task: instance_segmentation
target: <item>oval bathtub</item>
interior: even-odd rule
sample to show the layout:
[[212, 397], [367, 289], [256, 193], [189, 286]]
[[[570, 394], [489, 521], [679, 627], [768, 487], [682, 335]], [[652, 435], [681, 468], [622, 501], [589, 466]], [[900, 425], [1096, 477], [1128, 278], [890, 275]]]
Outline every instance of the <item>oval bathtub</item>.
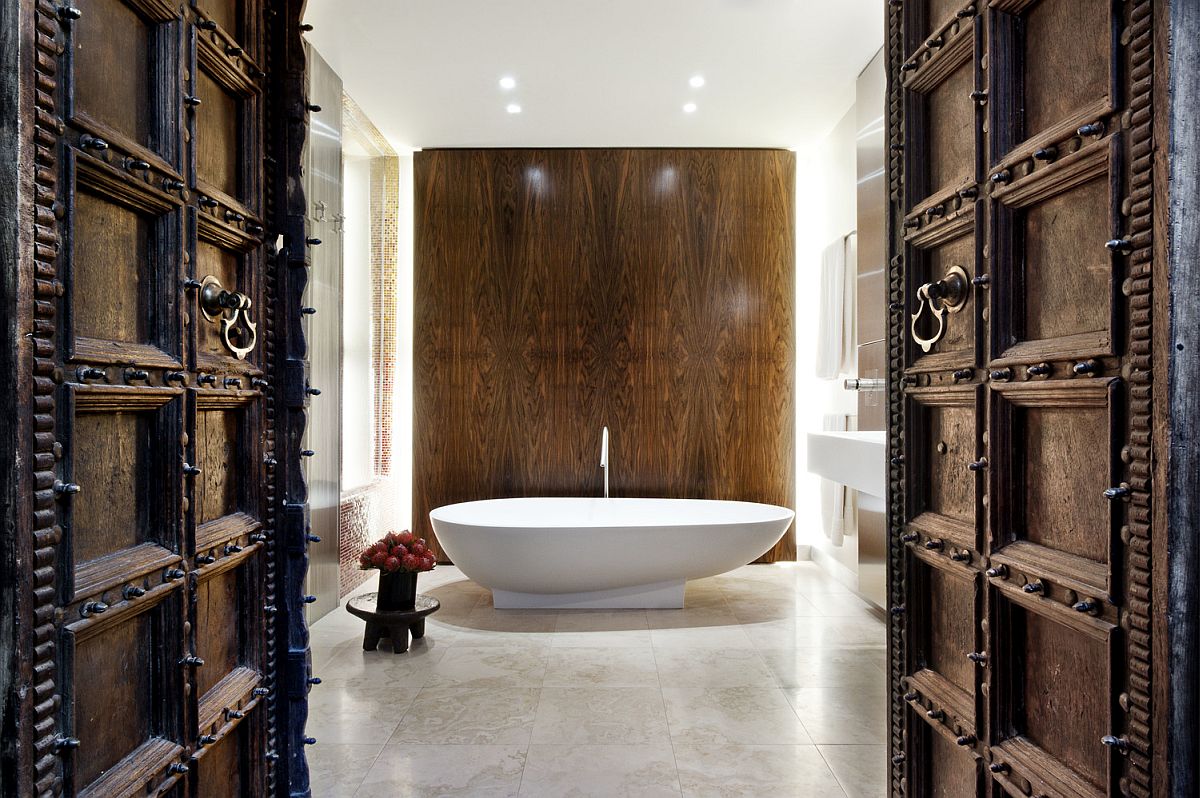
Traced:
[[473, 501], [440, 507], [429, 513], [438, 542], [464, 574], [492, 591], [496, 608], [682, 608], [686, 580], [719, 574], [752, 562], [773, 547], [790, 525], [795, 513], [784, 507], [747, 502], [685, 499], [519, 498]]

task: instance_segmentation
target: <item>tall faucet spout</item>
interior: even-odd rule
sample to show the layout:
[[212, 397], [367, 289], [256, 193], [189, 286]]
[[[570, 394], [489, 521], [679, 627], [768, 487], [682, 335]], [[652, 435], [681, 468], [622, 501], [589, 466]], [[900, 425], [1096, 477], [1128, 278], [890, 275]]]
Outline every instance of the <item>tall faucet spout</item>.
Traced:
[[608, 461], [609, 439], [609, 432], [607, 426], [604, 426], [602, 430], [602, 437], [600, 465], [604, 475], [604, 497], [609, 499]]

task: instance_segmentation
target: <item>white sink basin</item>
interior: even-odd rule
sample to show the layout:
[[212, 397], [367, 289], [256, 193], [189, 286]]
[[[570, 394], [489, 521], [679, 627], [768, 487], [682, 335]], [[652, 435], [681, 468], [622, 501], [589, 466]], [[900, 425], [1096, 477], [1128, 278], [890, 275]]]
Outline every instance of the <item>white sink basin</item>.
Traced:
[[827, 431], [808, 433], [807, 467], [809, 471], [835, 482], [877, 497], [885, 497], [885, 453], [885, 431]]

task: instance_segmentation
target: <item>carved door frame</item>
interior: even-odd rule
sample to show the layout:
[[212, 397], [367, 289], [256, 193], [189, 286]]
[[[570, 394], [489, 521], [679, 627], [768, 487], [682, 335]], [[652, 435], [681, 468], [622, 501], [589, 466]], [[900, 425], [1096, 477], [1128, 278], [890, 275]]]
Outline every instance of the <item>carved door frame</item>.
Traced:
[[[0, 133], [0, 319], [0, 456], [0, 725], [0, 794], [54, 796], [76, 791], [63, 763], [73, 744], [64, 728], [64, 696], [69, 696], [70, 642], [62, 573], [71, 566], [62, 552], [61, 518], [71, 487], [60, 458], [63, 415], [76, 391], [60, 384], [71, 336], [60, 332], [68, 236], [59, 190], [70, 179], [71, 143], [62, 83], [70, 25], [78, 14], [69, 4], [39, 0], [0, 0]], [[256, 255], [266, 302], [258, 309], [263, 378], [250, 423], [264, 457], [263, 482], [249, 487], [263, 495], [260, 535], [254, 541], [266, 552], [252, 572], [262, 585], [262, 680], [254, 701], [261, 701], [266, 721], [254, 725], [247, 751], [260, 758], [263, 778], [270, 795], [309, 795], [304, 731], [311, 671], [303, 589], [309, 543], [307, 497], [300, 458], [310, 392], [301, 312], [310, 250], [301, 175], [301, 155], [308, 122], [302, 28], [303, 0], [264, 0], [263, 16], [248, 23], [261, 29], [261, 103], [264, 131], [261, 255]], [[195, 739], [170, 741], [182, 753], [170, 770], [145, 774], [156, 794], [194, 795], [186, 766], [198, 749]], [[160, 6], [173, 37], [203, 19], [188, 1]], [[242, 52], [216, 28], [204, 28], [223, 56]], [[197, 67], [183, 62], [183, 50], [170, 43], [168, 61], [184, 73]]]
[[[1120, 239], [1113, 242], [1127, 278], [1113, 311], [1116, 357], [1124, 368], [1105, 385], [1063, 392], [1051, 402], [1124, 404], [1114, 419], [1114, 542], [1124, 559], [1109, 566], [1123, 572], [1114, 608], [1095, 613], [1098, 623], [1076, 623], [1110, 648], [1120, 683], [1107, 686], [1113, 705], [1107, 794], [1160, 796], [1194, 794], [1200, 786], [1200, 575], [1200, 437], [1195, 430], [1200, 408], [1200, 221], [1200, 126], [1193, 117], [1200, 98], [1200, 9], [1192, 2], [1117, 0], [1114, 50], [1125, 64], [1114, 86], [1127, 113], [1105, 120], [1119, 132], [1124, 152], [1096, 153], [1126, 169], [1113, 215]], [[1038, 757], [1021, 759], [993, 747], [998, 703], [1006, 687], [990, 677], [990, 650], [1006, 617], [988, 604], [1008, 588], [983, 570], [1005, 560], [992, 557], [992, 521], [1012, 479], [1002, 474], [981, 477], [976, 526], [966, 531], [913, 523], [923, 463], [909, 432], [929, 404], [976, 406], [985, 431], [1011, 404], [1046, 401], [1045, 385], [1024, 381], [1025, 358], [1009, 358], [1022, 373], [1013, 378], [982, 338], [972, 373], [938, 374], [939, 360], [917, 369], [908, 327], [915, 297], [915, 245], [926, 244], [975, 205], [979, 235], [996, 220], [988, 203], [1006, 180], [989, 181], [996, 164], [1027, 175], [1025, 164], [1055, 158], [1016, 147], [991, 154], [979, 144], [967, 192], [947, 201], [915, 196], [907, 182], [923, 165], [925, 131], [914, 115], [911, 93], [929, 91], [964, 57], [973, 76], [979, 126], [1014, 107], [988, 108], [1014, 95], [988, 74], [988, 49], [1006, 44], [995, 27], [997, 13], [1021, 13], [1039, 0], [1014, 0], [938, 3], [946, 19], [925, 20], [926, 0], [890, 0], [886, 4], [888, 171], [889, 379], [888, 431], [889, 487], [889, 794], [916, 795], [934, 779], [920, 775], [931, 755], [907, 731], [929, 724], [951, 754], [974, 757], [978, 795], [1015, 794], [1067, 788], [1056, 773], [1030, 767]], [[940, 686], [908, 670], [926, 632], [927, 582], [913, 582], [914, 564], [939, 558], [943, 536], [949, 553], [971, 558], [938, 570], [970, 580], [983, 627], [977, 630], [980, 697], [969, 706], [939, 705]], [[976, 454], [995, 462], [992, 448], [1009, 443], [981, 437]], [[981, 249], [976, 262], [996, 269], [997, 254]], [[1079, 13], [1093, 13], [1106, 4], [1079, 1]], [[974, 299], [989, 303], [986, 287]]]

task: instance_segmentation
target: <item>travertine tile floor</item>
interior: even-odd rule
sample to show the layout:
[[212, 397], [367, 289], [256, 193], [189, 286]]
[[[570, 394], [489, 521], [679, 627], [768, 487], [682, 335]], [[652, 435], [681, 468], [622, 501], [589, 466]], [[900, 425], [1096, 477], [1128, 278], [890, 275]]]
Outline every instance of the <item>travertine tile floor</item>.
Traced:
[[568, 611], [495, 610], [488, 592], [448, 566], [420, 577], [420, 590], [440, 598], [443, 608], [429, 620], [426, 637], [404, 654], [361, 651], [362, 622], [339, 608], [312, 627], [314, 673], [324, 680], [312, 690], [308, 730], [319, 742], [308, 749], [314, 796], [473, 796], [722, 796], [851, 798], [885, 795], [885, 628], [881, 615], [810, 563], [747, 566], [729, 574], [689, 583], [684, 610]]

